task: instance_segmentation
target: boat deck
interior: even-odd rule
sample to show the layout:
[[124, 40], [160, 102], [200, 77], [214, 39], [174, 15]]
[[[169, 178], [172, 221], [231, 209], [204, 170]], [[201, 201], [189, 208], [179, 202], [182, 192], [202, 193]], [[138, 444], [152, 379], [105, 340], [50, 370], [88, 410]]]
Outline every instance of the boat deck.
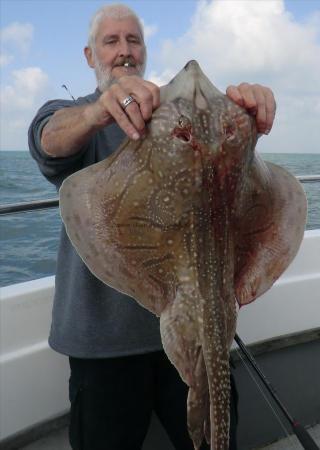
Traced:
[[50, 433], [45, 437], [41, 438], [41, 439], [26, 446], [21, 448], [21, 450], [58, 450], [56, 449], [63, 450], [70, 450], [71, 448], [68, 441], [68, 431], [66, 427], [61, 429]]
[[[20, 450], [70, 450], [71, 448], [68, 442], [67, 433], [67, 428], [64, 428], [57, 431], [51, 433], [47, 436], [33, 443], [21, 448]], [[258, 449], [261, 450], [301, 450], [302, 447], [295, 435], [292, 435], [287, 438], [281, 440], [265, 447]], [[308, 429], [309, 433], [320, 447], [320, 424], [317, 425]]]
[[[290, 436], [284, 439], [279, 440], [279, 441], [267, 446], [262, 448], [261, 450], [296, 450], [300, 450], [303, 448], [302, 446], [295, 435], [290, 435]], [[320, 424], [318, 424], [310, 428], [308, 428], [308, 431], [312, 437], [319, 447], [320, 447]]]

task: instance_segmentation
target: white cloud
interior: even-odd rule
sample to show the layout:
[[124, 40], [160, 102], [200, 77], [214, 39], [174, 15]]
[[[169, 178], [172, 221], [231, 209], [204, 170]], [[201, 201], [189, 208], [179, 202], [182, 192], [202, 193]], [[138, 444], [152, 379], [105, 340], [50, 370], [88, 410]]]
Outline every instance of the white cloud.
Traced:
[[8, 65], [12, 62], [13, 58], [13, 56], [9, 54], [5, 53], [1, 53], [3, 54], [0, 54], [0, 67], [3, 67]]
[[44, 102], [49, 84], [49, 80], [47, 74], [38, 67], [30, 67], [12, 71], [12, 83], [2, 86], [0, 94], [1, 102], [1, 124], [0, 148], [4, 150], [21, 150], [27, 148], [27, 129], [38, 106]]
[[2, 29], [0, 35], [3, 45], [8, 45], [15, 48], [23, 54], [26, 54], [28, 51], [32, 42], [34, 29], [32, 24], [27, 23], [14, 22], [7, 26]]
[[[258, 1], [244, 0], [200, 0], [189, 30], [175, 41], [169, 40], [163, 43], [161, 55], [161, 66], [167, 68], [162, 72], [152, 72], [151, 77], [155, 80], [166, 80], [169, 73], [177, 73], [189, 59], [197, 59], [207, 75], [223, 92], [228, 84], [238, 84], [243, 81], [256, 82], [269, 86], [274, 90], [278, 105], [278, 116], [281, 120], [267, 139], [261, 139], [260, 144], [261, 150], [278, 151], [316, 151], [319, 139], [319, 117], [318, 110], [320, 87], [320, 53], [319, 36], [320, 12], [311, 16], [303, 23], [298, 23], [286, 9], [283, 0], [262, 0]], [[280, 124], [285, 132], [279, 130]], [[277, 142], [282, 137], [282, 143]]]
[[39, 67], [30, 67], [12, 71], [13, 83], [10, 85], [6, 85], [1, 88], [1, 105], [8, 111], [21, 111], [33, 108], [38, 96], [43, 92], [47, 85], [48, 81], [48, 77]]
[[158, 26], [156, 25], [150, 25], [146, 24], [144, 20], [143, 19], [141, 20], [143, 27], [145, 40], [149, 39], [151, 36], [155, 35], [158, 31]]
[[167, 84], [176, 74], [172, 69], [167, 69], [160, 73], [162, 74], [158, 74], [154, 71], [151, 71], [148, 77], [148, 80], [160, 86]]
[[[204, 66], [206, 71], [216, 74], [220, 81], [234, 73], [237, 77], [242, 74], [251, 74], [280, 76], [284, 70], [285, 75], [296, 69], [300, 77], [304, 72], [305, 65], [311, 66], [315, 69], [320, 67], [320, 48], [316, 41], [316, 32], [315, 27], [311, 22], [303, 25], [297, 23], [285, 9], [282, 0], [267, 1], [261, 0], [259, 2], [247, 0], [214, 1], [200, 1], [189, 31], [182, 36], [175, 42], [169, 40], [163, 44], [162, 55], [163, 61], [182, 67], [188, 59], [197, 59]], [[317, 71], [313, 79], [319, 79]]]

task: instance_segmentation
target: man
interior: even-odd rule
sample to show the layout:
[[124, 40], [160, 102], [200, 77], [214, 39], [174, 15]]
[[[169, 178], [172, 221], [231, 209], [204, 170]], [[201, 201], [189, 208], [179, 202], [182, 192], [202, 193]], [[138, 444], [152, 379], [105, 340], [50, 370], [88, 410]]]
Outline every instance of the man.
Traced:
[[[49, 343], [54, 350], [69, 356], [71, 369], [70, 386], [71, 411], [70, 440], [73, 449], [92, 450], [137, 450], [141, 448], [150, 422], [151, 410], [155, 411], [177, 450], [194, 449], [186, 428], [186, 387], [162, 350], [158, 319], [141, 307], [132, 299], [103, 284], [90, 273], [72, 247], [63, 227], [61, 234], [56, 276], [56, 287]], [[32, 156], [36, 159], [43, 174], [59, 188], [64, 178], [77, 170], [104, 159], [118, 147], [126, 135], [135, 141], [144, 136], [146, 123], [160, 103], [159, 87], [143, 79], [146, 51], [141, 24], [133, 12], [123, 5], [111, 5], [98, 10], [91, 23], [89, 41], [84, 51], [89, 66], [95, 70], [98, 87], [95, 93], [74, 101], [56, 100], [44, 105], [38, 112], [29, 129], [29, 145]], [[268, 133], [271, 129], [275, 112], [275, 104], [271, 90], [261, 86], [244, 83], [237, 87], [231, 85], [226, 92], [231, 99], [255, 113], [259, 132]], [[230, 448], [235, 450], [235, 405], [234, 396], [231, 406], [231, 425]]]

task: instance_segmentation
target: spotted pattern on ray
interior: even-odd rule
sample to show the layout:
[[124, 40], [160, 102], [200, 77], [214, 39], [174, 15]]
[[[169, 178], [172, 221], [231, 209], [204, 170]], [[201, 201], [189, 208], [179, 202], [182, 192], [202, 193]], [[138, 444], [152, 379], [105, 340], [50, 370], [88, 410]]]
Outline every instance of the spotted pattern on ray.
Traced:
[[213, 450], [227, 450], [229, 446], [229, 352], [236, 326], [236, 300], [241, 306], [254, 300], [272, 286], [294, 257], [302, 239], [306, 216], [306, 201], [302, 188], [292, 175], [270, 163], [263, 163], [254, 153], [257, 137], [254, 119], [218, 91], [204, 75], [196, 62], [192, 60], [161, 92], [161, 105], [154, 113], [145, 138], [138, 142], [128, 140], [109, 158], [74, 174], [64, 182], [60, 192], [61, 215], [72, 243], [92, 273], [105, 283], [133, 297], [143, 306], [160, 317], [161, 338], [167, 355], [189, 387], [188, 404], [188, 428], [196, 450], [205, 438]]

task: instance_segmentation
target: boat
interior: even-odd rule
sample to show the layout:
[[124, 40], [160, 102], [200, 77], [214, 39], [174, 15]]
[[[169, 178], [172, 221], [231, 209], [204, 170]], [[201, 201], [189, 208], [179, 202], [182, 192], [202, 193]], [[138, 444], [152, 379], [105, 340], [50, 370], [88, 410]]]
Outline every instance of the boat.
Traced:
[[[28, 450], [54, 448], [58, 450], [68, 449], [66, 428], [68, 420], [68, 380], [69, 374], [68, 359], [50, 349], [47, 341], [51, 319], [51, 313], [54, 289], [54, 275], [1, 288], [0, 309], [1, 340], [0, 355], [0, 446], [2, 450], [24, 449]], [[320, 275], [320, 229], [305, 231], [302, 244], [294, 261], [269, 291], [252, 304], [240, 309], [237, 328], [237, 333], [246, 344], [266, 376], [294, 418], [312, 431], [319, 447], [320, 443]], [[253, 374], [235, 342], [231, 354], [234, 375], [239, 393], [239, 409], [238, 442], [239, 450], [249, 450], [261, 448], [292, 434], [292, 430], [279, 409], [270, 399], [267, 392], [261, 383]], [[155, 416], [154, 416], [143, 450], [174, 450]], [[7, 205], [0, 208], [1, 213], [58, 206], [58, 199], [47, 202], [33, 202], [21, 205]], [[320, 176], [300, 177], [301, 182], [320, 181]], [[43, 446], [32, 447], [32, 442], [42, 442]], [[290, 446], [274, 447], [279, 449], [294, 448], [291, 441]], [[50, 447], [48, 437], [53, 436], [54, 444]]]

